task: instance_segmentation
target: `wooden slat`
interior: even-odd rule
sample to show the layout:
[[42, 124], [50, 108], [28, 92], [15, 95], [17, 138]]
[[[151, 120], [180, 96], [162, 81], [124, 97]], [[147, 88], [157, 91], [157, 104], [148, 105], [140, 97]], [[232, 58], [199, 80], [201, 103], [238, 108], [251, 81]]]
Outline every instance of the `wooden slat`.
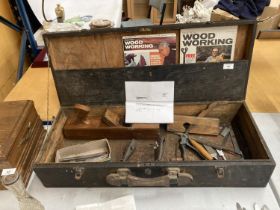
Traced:
[[41, 119], [45, 121], [52, 120], [53, 116], [56, 116], [60, 107], [59, 101], [53, 79], [50, 69], [46, 68], [29, 68], [23, 77], [12, 90], [5, 99], [5, 101], [24, 100], [30, 100], [34, 101], [35, 108], [39, 115]]
[[54, 39], [49, 42], [48, 47], [49, 53], [51, 57], [53, 67], [58, 70], [63, 69], [79, 69], [100, 68], [109, 67], [107, 68], [120, 67], [124, 66], [123, 54], [122, 41], [120, 35], [114, 33], [104, 35], [106, 34], [92, 36], [74, 37], [59, 37]]
[[220, 122], [218, 118], [211, 118], [199, 117], [191, 116], [175, 115], [174, 118], [174, 123], [170, 124], [168, 124], [167, 129], [168, 131], [177, 132], [184, 132], [187, 130], [184, 126], [186, 123], [190, 125], [189, 129], [188, 127], [188, 132], [191, 133], [201, 134], [212, 135], [218, 135], [220, 130], [219, 127]]
[[236, 42], [234, 57], [234, 61], [235, 60], [247, 59], [245, 58], [247, 47], [248, 47], [248, 43], [250, 40], [248, 36], [249, 34], [249, 27], [245, 25], [243, 26], [239, 26], [238, 28]]

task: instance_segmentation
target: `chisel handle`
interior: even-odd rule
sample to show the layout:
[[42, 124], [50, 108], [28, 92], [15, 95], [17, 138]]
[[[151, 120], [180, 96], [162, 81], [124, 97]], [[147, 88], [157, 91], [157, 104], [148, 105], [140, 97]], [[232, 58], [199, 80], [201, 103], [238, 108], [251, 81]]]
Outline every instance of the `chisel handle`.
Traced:
[[202, 155], [208, 160], [213, 160], [213, 158], [207, 151], [203, 146], [194, 140], [190, 138], [189, 140], [190, 142], [201, 154]]

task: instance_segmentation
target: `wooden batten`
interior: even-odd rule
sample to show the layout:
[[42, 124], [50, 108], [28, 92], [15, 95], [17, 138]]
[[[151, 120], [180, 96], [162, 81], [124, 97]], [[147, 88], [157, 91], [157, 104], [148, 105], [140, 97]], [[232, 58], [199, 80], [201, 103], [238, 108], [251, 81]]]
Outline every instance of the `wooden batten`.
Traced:
[[247, 48], [247, 44], [245, 44], [249, 41], [248, 38], [249, 38], [247, 34], [248, 34], [249, 30], [249, 27], [247, 26], [239, 26], [238, 28], [237, 35], [235, 51], [234, 56], [234, 60], [240, 60], [245, 58], [246, 57], [246, 53], [245, 53]]

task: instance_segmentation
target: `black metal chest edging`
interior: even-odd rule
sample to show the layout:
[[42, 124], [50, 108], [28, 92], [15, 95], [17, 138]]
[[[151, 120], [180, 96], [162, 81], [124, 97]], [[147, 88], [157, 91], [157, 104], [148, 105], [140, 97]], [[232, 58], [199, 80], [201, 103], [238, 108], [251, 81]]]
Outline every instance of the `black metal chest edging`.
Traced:
[[124, 104], [125, 100], [125, 81], [175, 81], [175, 102], [191, 102], [214, 101], [229, 101], [244, 100], [247, 83], [247, 77], [249, 69], [247, 60], [241, 60], [243, 61], [229, 62], [234, 64], [234, 69], [230, 70], [224, 70], [224, 63], [217, 63], [178, 65], [156, 66], [137, 68], [125, 68], [85, 70], [58, 70], [53, 72], [56, 83], [58, 95], [60, 100], [61, 106], [70, 106], [79, 103], [92, 105], [97, 104]]

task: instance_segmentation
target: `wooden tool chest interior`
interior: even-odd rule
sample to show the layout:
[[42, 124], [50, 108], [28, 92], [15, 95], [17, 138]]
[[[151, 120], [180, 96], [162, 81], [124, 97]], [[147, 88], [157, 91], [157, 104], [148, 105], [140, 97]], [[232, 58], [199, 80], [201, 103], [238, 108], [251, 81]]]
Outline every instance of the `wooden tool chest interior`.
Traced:
[[[250, 117], [243, 102], [221, 102], [207, 117], [216, 117], [220, 119], [221, 125], [230, 126], [234, 131], [238, 145], [242, 151], [245, 159], [269, 159], [266, 151], [263, 146], [263, 142], [254, 126], [250, 120]], [[70, 108], [64, 110], [60, 113], [59, 118], [53, 129], [54, 130], [46, 141], [42, 151], [37, 160], [38, 163], [50, 163], [54, 162], [57, 149], [72, 145], [84, 143], [94, 139], [83, 140], [79, 139], [65, 139], [62, 130], [68, 115], [74, 111]], [[137, 139], [138, 142], [136, 151], [129, 160], [129, 162], [151, 162], [156, 161], [154, 157], [154, 150], [153, 146], [156, 139], [144, 139], [146, 140]], [[164, 152], [162, 162], [172, 162], [177, 160], [172, 160], [175, 156], [176, 151], [180, 157], [180, 151], [178, 146], [179, 138], [175, 134], [163, 132], [166, 137], [166, 143]], [[119, 139], [109, 140], [112, 152], [112, 162], [120, 162], [123, 156], [123, 152], [129, 143], [129, 140], [117, 140]], [[206, 108], [208, 104], [191, 104], [187, 105], [177, 105], [175, 108], [175, 114], [182, 114], [190, 116], [195, 116], [202, 110]], [[243, 160], [243, 157], [237, 154], [225, 153], [227, 160]], [[106, 107], [94, 106], [90, 115], [100, 114], [105, 111]], [[231, 138], [230, 138], [224, 146], [228, 148], [229, 150], [234, 151]], [[190, 150], [188, 153], [188, 159], [191, 161], [199, 160]], [[117, 112], [121, 113], [124, 112], [124, 107], [116, 106], [110, 108]], [[214, 137], [212, 143], [223, 143], [221, 142], [217, 142]], [[165, 130], [164, 125], [161, 129]]]
[[[198, 186], [261, 187], [267, 184], [275, 165], [274, 161], [253, 120], [245, 104], [245, 99], [256, 26], [254, 21], [231, 21], [229, 22], [182, 24], [161, 26], [109, 29], [99, 29], [91, 31], [51, 33], [44, 35], [44, 40], [48, 49], [50, 64], [54, 78], [57, 91], [61, 105], [61, 109], [48, 135], [43, 144], [35, 165], [34, 170], [45, 186], [50, 187], [83, 187], [140, 186]], [[137, 148], [127, 162], [122, 161], [124, 151], [130, 141], [129, 139], [108, 138], [111, 149], [111, 161], [100, 163], [55, 163], [56, 150], [69, 146], [87, 142], [95, 139], [73, 139], [65, 138], [63, 131], [67, 118], [75, 112], [74, 104], [83, 104], [92, 107], [89, 116], [103, 116], [107, 108], [123, 116], [125, 112], [125, 81], [175, 81], [174, 110], [174, 115], [196, 116], [215, 101], [216, 105], [205, 117], [219, 118], [221, 129], [226, 126], [230, 128], [232, 134], [226, 142], [219, 142], [214, 138], [208, 138], [209, 143], [220, 144], [226, 149], [225, 154], [227, 160], [200, 160], [192, 151], [187, 150], [187, 160], [179, 160], [175, 158], [181, 155], [178, 148], [179, 136], [166, 131], [166, 124], [160, 125], [160, 135], [165, 137], [165, 149], [161, 160], [156, 160], [154, 146], [156, 139], [137, 139]], [[237, 25], [238, 29], [234, 57], [234, 61], [212, 63], [179, 64], [179, 46], [180, 30], [186, 28], [223, 27], [223, 26]], [[177, 64], [171, 65], [137, 67], [124, 67], [124, 56], [122, 42], [122, 36], [145, 34], [158, 34], [167, 32], [176, 33], [177, 37]], [[243, 155], [241, 156], [233, 153], [235, 139]], [[224, 64], [232, 64], [234, 68], [229, 70], [224, 68]], [[174, 182], [174, 169], [177, 174]]]

